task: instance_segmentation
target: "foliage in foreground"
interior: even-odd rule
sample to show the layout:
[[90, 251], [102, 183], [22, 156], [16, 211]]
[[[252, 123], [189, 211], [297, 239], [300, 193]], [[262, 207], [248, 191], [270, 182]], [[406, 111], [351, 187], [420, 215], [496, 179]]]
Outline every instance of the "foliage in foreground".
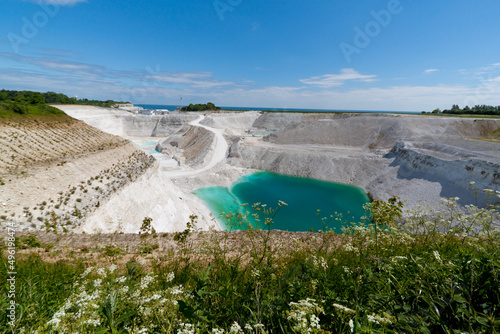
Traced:
[[[15, 332], [62, 333], [322, 333], [493, 333], [500, 330], [500, 281], [499, 232], [492, 227], [500, 221], [497, 208], [490, 206], [484, 210], [470, 205], [465, 212], [459, 209], [455, 198], [446, 202], [447, 209], [440, 211], [414, 210], [402, 218], [402, 205], [395, 197], [386, 202], [376, 201], [370, 204], [367, 219], [373, 223], [362, 226], [347, 223], [341, 236], [328, 232], [316, 234], [314, 242], [296, 235], [286, 244], [272, 242], [270, 231], [248, 228], [238, 250], [228, 247], [226, 234], [208, 234], [205, 246], [200, 249], [191, 248], [189, 230], [179, 241], [182, 250], [174, 256], [152, 259], [147, 263], [131, 260], [125, 267], [85, 268], [82, 264], [61, 262], [54, 264], [42, 263], [36, 255], [18, 263], [18, 320]], [[263, 217], [266, 226], [271, 227], [273, 217], [284, 203], [280, 202], [276, 210], [257, 204], [252, 207], [256, 216]], [[246, 224], [251, 213], [233, 215], [233, 222], [242, 225]], [[9, 331], [4, 312], [0, 324], [2, 331]]]

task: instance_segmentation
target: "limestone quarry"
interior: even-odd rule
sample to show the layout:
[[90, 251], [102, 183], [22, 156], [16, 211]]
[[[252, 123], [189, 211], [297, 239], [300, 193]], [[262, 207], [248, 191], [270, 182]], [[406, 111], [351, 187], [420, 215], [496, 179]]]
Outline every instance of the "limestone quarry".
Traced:
[[[206, 206], [192, 191], [205, 186], [228, 186], [240, 176], [261, 170], [356, 185], [363, 188], [376, 199], [386, 199], [394, 195], [404, 200], [408, 208], [423, 205], [435, 206], [442, 198], [459, 197], [459, 204], [466, 205], [476, 201], [468, 183], [482, 189], [500, 190], [500, 119], [440, 117], [404, 114], [308, 113], [270, 113], [256, 112], [184, 113], [171, 112], [162, 116], [137, 115], [123, 110], [85, 106], [66, 105], [57, 107], [71, 116], [84, 131], [54, 130], [31, 128], [1, 127], [0, 134], [3, 149], [0, 162], [10, 168], [20, 160], [28, 166], [37, 165], [24, 174], [12, 170], [1, 177], [10, 181], [0, 188], [1, 204], [6, 216], [18, 222], [26, 230], [46, 229], [45, 220], [63, 222], [68, 231], [91, 233], [110, 233], [114, 232], [137, 233], [145, 217], [151, 217], [157, 232], [183, 231], [192, 214], [198, 215], [198, 227], [204, 230], [221, 228]], [[485, 196], [479, 196], [478, 205], [486, 205]], [[20, 147], [33, 146], [25, 154]], [[18, 154], [9, 163], [15, 149]]]

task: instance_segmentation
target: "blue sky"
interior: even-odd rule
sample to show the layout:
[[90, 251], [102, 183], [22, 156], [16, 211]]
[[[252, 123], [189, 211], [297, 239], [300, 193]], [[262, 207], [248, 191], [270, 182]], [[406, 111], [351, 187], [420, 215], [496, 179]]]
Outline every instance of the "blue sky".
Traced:
[[417, 111], [449, 107], [453, 105], [500, 104], [500, 2], [496, 0], [467, 1], [463, 0], [422, 1], [410, 0], [266, 0], [151, 0], [147, 1], [123, 0], [1, 0], [0, 5], [0, 88], [9, 89], [62, 92], [68, 95], [96, 99], [125, 100], [140, 104], [178, 104], [181, 96], [185, 103], [204, 103], [210, 101], [222, 106], [251, 106], [255, 107]]

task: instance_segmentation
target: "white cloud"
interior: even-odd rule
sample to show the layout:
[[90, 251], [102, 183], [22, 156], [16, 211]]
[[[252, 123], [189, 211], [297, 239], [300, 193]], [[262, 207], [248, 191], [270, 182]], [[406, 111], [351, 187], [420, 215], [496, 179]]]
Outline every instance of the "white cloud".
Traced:
[[[161, 71], [158, 65], [154, 70], [148, 67], [142, 71], [123, 71], [111, 70], [103, 66], [50, 57], [28, 57], [0, 52], [0, 58], [7, 58], [19, 62], [23, 66], [0, 65], [0, 87], [44, 91], [50, 90], [88, 98], [126, 100], [137, 103], [176, 103], [181, 95], [187, 103], [195, 103], [211, 101], [219, 105], [258, 107], [326, 109], [416, 111], [448, 108], [455, 104], [472, 106], [478, 104], [497, 105], [500, 94], [500, 76], [491, 74], [489, 78], [481, 81], [474, 81], [466, 85], [445, 85], [419, 86], [399, 85], [382, 87], [335, 89], [348, 81], [375, 81], [376, 75], [363, 75], [352, 69], [344, 69], [338, 74], [324, 75], [301, 80], [303, 86], [261, 86], [256, 83], [250, 87], [227, 81], [217, 81], [214, 74], [209, 72], [175, 72]], [[244, 79], [236, 81], [244, 83]]]
[[424, 71], [424, 74], [428, 74], [439, 71], [438, 69], [428, 69]]
[[233, 82], [229, 82], [219, 81], [211, 79], [214, 74], [207, 72], [196, 72], [192, 73], [188, 72], [179, 72], [175, 73], [165, 72], [160, 72], [160, 73], [148, 76], [147, 75], [147, 79], [158, 82], [189, 85], [190, 86], [203, 89], [207, 89], [215, 87], [226, 86], [236, 84]]
[[342, 86], [345, 81], [351, 80], [367, 82], [375, 81], [376, 75], [363, 75], [359, 73], [353, 69], [342, 69], [340, 74], [328, 74], [319, 76], [315, 76], [307, 79], [301, 79], [300, 82], [310, 85], [318, 86], [324, 88], [328, 88]]
[[38, 0], [37, 2], [39, 3], [56, 5], [63, 6], [71, 6], [81, 2], [86, 2], [86, 0]]

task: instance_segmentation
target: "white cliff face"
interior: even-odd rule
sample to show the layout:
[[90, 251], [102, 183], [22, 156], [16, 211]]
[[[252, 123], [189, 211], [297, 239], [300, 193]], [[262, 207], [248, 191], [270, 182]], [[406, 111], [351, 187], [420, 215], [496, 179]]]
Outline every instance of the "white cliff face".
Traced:
[[163, 137], [171, 135], [190, 122], [196, 119], [197, 115], [186, 113], [179, 114], [173, 113], [161, 116], [159, 115], [145, 115], [135, 114], [122, 110], [110, 108], [105, 108], [74, 105], [59, 106], [65, 112], [69, 115], [101, 130], [108, 133], [124, 137]]
[[[386, 199], [395, 195], [406, 201], [406, 207], [410, 208], [423, 203], [434, 207], [442, 198], [461, 197], [460, 204], [475, 204], [475, 199], [467, 184], [474, 180], [477, 187], [499, 190], [500, 146], [497, 136], [500, 120], [466, 119], [415, 115], [268, 113], [250, 112], [202, 114], [198, 113], [163, 116], [136, 116], [112, 110], [88, 107], [67, 112], [91, 124], [135, 140], [136, 136], [157, 136], [157, 150], [163, 151], [163, 159], [141, 178], [118, 192], [88, 219], [82, 230], [90, 232], [97, 229], [109, 232], [121, 229], [127, 232], [137, 232], [144, 216], [152, 217], [154, 227], [159, 231], [179, 231], [184, 229], [190, 214], [198, 214], [201, 228], [206, 229], [215, 224], [203, 202], [190, 193], [202, 186], [228, 186], [239, 176], [261, 170], [350, 184], [362, 187], [376, 199]], [[480, 197], [478, 204], [485, 204], [484, 197]]]
[[[410, 178], [419, 175], [427, 175], [437, 180], [440, 180], [465, 189], [469, 189], [469, 182], [475, 182], [474, 187], [481, 189], [500, 189], [500, 164], [475, 158], [467, 158], [469, 152], [455, 148], [454, 149], [457, 159], [453, 160], [440, 158], [435, 156], [419, 152], [418, 149], [412, 149], [412, 146], [406, 147], [404, 142], [396, 142], [390, 153], [395, 156], [394, 164], [400, 164], [402, 171], [398, 173], [402, 177]], [[485, 197], [481, 194], [479, 197], [479, 205], [485, 205]]]
[[[229, 162], [236, 166], [247, 167], [291, 175], [309, 177], [325, 180], [356, 185], [364, 188], [378, 199], [386, 199], [395, 194], [406, 201], [409, 207], [421, 204], [436, 205], [440, 198], [461, 197], [461, 204], [476, 203], [475, 198], [468, 185], [473, 180], [480, 189], [499, 189], [498, 174], [500, 170], [500, 143], [474, 139], [489, 136], [500, 128], [500, 120], [465, 119], [401, 115], [333, 114], [271, 114], [262, 115], [253, 125], [262, 128], [272, 129], [281, 126], [262, 140], [251, 138], [233, 141], [230, 149]], [[484, 197], [479, 196], [478, 205], [485, 205]], [[405, 149], [401, 138], [407, 143]]]

